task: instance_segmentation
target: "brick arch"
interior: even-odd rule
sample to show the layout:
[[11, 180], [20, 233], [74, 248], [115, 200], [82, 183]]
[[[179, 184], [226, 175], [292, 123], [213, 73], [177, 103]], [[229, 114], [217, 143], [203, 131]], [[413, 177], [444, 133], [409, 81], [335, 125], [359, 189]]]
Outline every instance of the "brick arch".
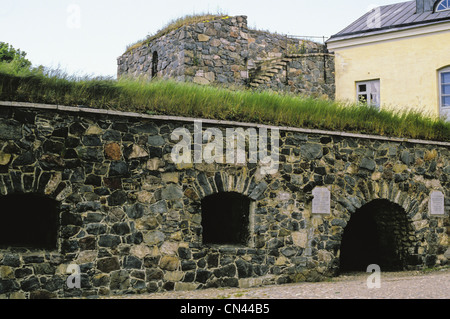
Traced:
[[251, 174], [245, 169], [244, 169], [236, 174], [232, 174], [225, 171], [219, 171], [209, 175], [204, 172], [199, 172], [196, 177], [193, 186], [197, 195], [200, 200], [207, 196], [222, 192], [234, 192], [246, 196], [255, 201], [262, 198], [264, 193], [268, 186], [267, 182], [258, 178], [255, 174]]
[[68, 181], [63, 180], [63, 173], [58, 171], [50, 172], [42, 172], [39, 170], [33, 174], [22, 173], [21, 171], [9, 170], [7, 175], [0, 176], [0, 195], [21, 194], [34, 194], [47, 197], [55, 200], [61, 203], [72, 191], [72, 187]]
[[[427, 263], [427, 260], [434, 258], [435, 252], [428, 247], [434, 245], [431, 226], [430, 219], [428, 216], [428, 191], [420, 192], [416, 194], [406, 192], [400, 189], [398, 185], [393, 181], [389, 182], [381, 180], [382, 181], [368, 181], [360, 185], [359, 191], [352, 194], [343, 193], [337, 201], [337, 209], [341, 211], [344, 220], [348, 223], [355, 212], [356, 212], [364, 206], [373, 202], [383, 200], [400, 207], [404, 212], [409, 228], [413, 233], [407, 236], [413, 235], [415, 238], [410, 240], [411, 246], [409, 249], [411, 256], [411, 261], [410, 265], [418, 265], [423, 263]], [[341, 240], [347, 226], [344, 226], [339, 233]]]
[[[37, 200], [41, 203], [53, 203], [56, 215], [55, 225], [49, 225], [52, 229], [48, 231], [56, 233], [56, 247], [49, 247], [50, 250], [56, 250], [60, 252], [62, 248], [61, 227], [64, 227], [67, 220], [62, 209], [62, 204], [67, 197], [72, 193], [72, 186], [69, 180], [65, 180], [61, 171], [42, 171], [37, 167], [34, 173], [22, 173], [21, 171], [9, 170], [7, 174], [0, 176], [0, 198], [4, 199], [10, 196], [18, 201], [29, 200]], [[20, 204], [27, 205], [27, 203], [20, 202]], [[39, 220], [32, 222], [38, 224]], [[45, 224], [40, 226], [45, 228]], [[33, 244], [29, 247], [33, 248]]]
[[[197, 208], [199, 214], [202, 214], [203, 200], [210, 197], [221, 194], [234, 194], [239, 195], [249, 200], [249, 205], [247, 214], [248, 222], [248, 231], [246, 235], [246, 243], [244, 246], [254, 247], [256, 242], [254, 230], [252, 225], [255, 211], [259, 201], [265, 197], [265, 193], [268, 187], [268, 183], [259, 177], [256, 172], [251, 172], [245, 167], [240, 170], [208, 172], [198, 172], [194, 180], [188, 187], [191, 191], [188, 197], [194, 201], [190, 204]], [[196, 239], [203, 243], [203, 238], [200, 236]], [[193, 197], [192, 192], [196, 194]], [[187, 194], [185, 190], [185, 195]]]
[[412, 195], [400, 189], [398, 185], [394, 182], [378, 181], [369, 181], [358, 185], [359, 191], [354, 194], [349, 194], [344, 191], [344, 192], [337, 201], [344, 209], [346, 219], [349, 220], [351, 214], [364, 205], [378, 199], [385, 199], [403, 208], [409, 220], [414, 221], [413, 226], [417, 232], [419, 230], [418, 221], [424, 220], [423, 213], [427, 211], [428, 203], [428, 194], [422, 192], [422, 193]]
[[340, 251], [340, 266], [341, 270], [356, 270], [365, 271], [366, 267], [371, 264], [379, 264], [383, 270], [402, 270], [406, 267], [416, 265], [422, 262], [417, 253], [419, 245], [417, 237], [411, 223], [402, 207], [385, 199], [376, 199], [360, 207], [351, 217], [343, 232]]

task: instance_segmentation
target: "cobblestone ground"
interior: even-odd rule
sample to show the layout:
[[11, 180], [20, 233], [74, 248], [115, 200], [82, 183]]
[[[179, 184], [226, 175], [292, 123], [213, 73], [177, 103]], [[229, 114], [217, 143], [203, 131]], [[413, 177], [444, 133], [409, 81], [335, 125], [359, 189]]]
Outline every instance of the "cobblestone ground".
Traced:
[[381, 273], [381, 287], [368, 289], [367, 284], [370, 273], [359, 273], [343, 275], [333, 278], [326, 282], [286, 284], [243, 289], [244, 288], [224, 288], [187, 291], [180, 291], [138, 295], [102, 297], [106, 299], [450, 299], [450, 268], [427, 272], [416, 271], [392, 272]]

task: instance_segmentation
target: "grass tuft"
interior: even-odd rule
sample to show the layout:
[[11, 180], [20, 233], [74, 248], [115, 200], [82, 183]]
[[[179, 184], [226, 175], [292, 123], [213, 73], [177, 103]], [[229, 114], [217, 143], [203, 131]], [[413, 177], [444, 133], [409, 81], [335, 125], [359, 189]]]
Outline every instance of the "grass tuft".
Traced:
[[134, 79], [122, 78], [118, 80], [107, 78], [76, 77], [57, 70], [33, 70], [13, 72], [7, 63], [0, 63], [0, 100], [79, 106], [154, 114], [180, 116], [248, 122], [262, 124], [351, 132], [405, 138], [412, 138], [442, 141], [450, 141], [450, 123], [441, 119], [428, 117], [418, 112], [398, 112], [387, 110], [378, 110], [371, 107], [355, 104], [345, 104], [337, 102], [266, 91], [258, 92], [242, 89], [231, 89], [170, 81], [154, 80], [150, 82], [146, 78]]
[[139, 41], [135, 43], [128, 46], [126, 52], [131, 51], [143, 45], [163, 36], [184, 26], [197, 23], [204, 22], [209, 22], [213, 20], [222, 19], [226, 19], [230, 17], [228, 15], [220, 14], [202, 13], [204, 14], [199, 14], [187, 15], [183, 17], [174, 20], [170, 22], [161, 29], [154, 34], [147, 36], [147, 38]]

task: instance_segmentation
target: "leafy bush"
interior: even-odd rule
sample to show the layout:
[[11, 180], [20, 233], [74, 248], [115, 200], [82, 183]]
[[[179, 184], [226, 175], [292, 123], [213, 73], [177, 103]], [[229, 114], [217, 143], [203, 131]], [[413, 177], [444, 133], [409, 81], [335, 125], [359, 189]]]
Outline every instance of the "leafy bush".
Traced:
[[27, 54], [19, 49], [15, 49], [12, 45], [4, 42], [0, 42], [0, 62], [9, 63], [10, 67], [10, 72], [14, 72], [16, 73], [20, 72], [20, 70], [24, 69], [28, 69], [31, 67], [31, 63], [26, 57]]

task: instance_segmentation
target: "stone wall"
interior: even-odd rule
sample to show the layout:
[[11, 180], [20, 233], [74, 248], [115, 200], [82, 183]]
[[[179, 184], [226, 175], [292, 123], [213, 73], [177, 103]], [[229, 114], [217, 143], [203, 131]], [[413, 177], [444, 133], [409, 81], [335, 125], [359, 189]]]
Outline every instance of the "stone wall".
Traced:
[[247, 22], [246, 17], [242, 16], [229, 18], [191, 25], [185, 27], [186, 31], [189, 36], [185, 44], [185, 81], [203, 84], [209, 84], [216, 83], [224, 85], [234, 84], [239, 85], [243, 85], [248, 77], [245, 60], [248, 54], [247, 29]]
[[283, 35], [273, 34], [261, 31], [249, 30], [249, 35], [248, 39], [249, 47], [249, 53], [248, 66], [250, 79], [249, 80], [250, 86], [261, 90], [285, 91], [315, 97], [320, 97], [334, 99], [335, 89], [334, 64], [334, 55], [329, 53], [324, 45], [301, 39], [291, 38]]
[[[445, 226], [450, 206], [450, 157], [448, 144], [379, 138], [280, 128], [280, 159], [278, 172], [262, 174], [262, 164], [174, 163], [170, 155], [176, 142], [171, 135], [177, 127], [187, 129], [192, 135], [195, 131], [194, 124], [186, 119], [130, 114], [111, 111], [38, 105], [4, 103], [0, 110], [0, 195], [17, 194], [39, 194], [59, 202], [59, 222], [56, 249], [41, 249], [0, 247], [0, 298], [43, 298], [138, 293], [218, 287], [245, 287], [263, 284], [278, 284], [305, 280], [312, 281], [330, 277], [339, 271], [340, 244], [346, 225], [354, 211], [375, 199], [383, 198], [403, 208], [411, 227], [408, 254], [413, 257], [407, 267], [412, 269], [446, 264], [444, 253], [448, 246]], [[209, 195], [223, 192], [236, 192], [252, 201], [249, 237], [247, 245], [202, 245], [201, 200]], [[322, 215], [312, 214], [312, 190], [320, 186], [331, 190], [330, 214]], [[446, 197], [444, 216], [430, 216], [428, 210], [428, 195], [433, 189], [442, 191]], [[80, 267], [81, 289], [67, 287], [68, 268], [72, 263]], [[242, 127], [240, 123], [205, 121], [202, 128], [215, 127], [225, 134], [226, 128]]]
[[[128, 51], [118, 59], [118, 75], [126, 75], [134, 77], [145, 76], [152, 78], [152, 68], [154, 62], [157, 71], [156, 76], [164, 79], [170, 79], [183, 80], [184, 72], [184, 44], [185, 34], [183, 28], [172, 32], [149, 43], [144, 44]], [[157, 59], [153, 60], [155, 51], [158, 54]]]
[[307, 53], [303, 54], [289, 55], [283, 58], [276, 58], [264, 60], [257, 63], [257, 67], [250, 71], [250, 85], [255, 88], [262, 90], [282, 91], [294, 93], [315, 98], [334, 99], [335, 95], [334, 68], [334, 56], [327, 53]]
[[228, 86], [256, 87], [278, 91], [287, 91], [300, 94], [334, 98], [334, 56], [326, 52], [325, 46], [306, 40], [289, 38], [282, 35], [248, 29], [246, 16], [224, 18], [185, 26], [150, 42], [145, 42], [141, 45], [129, 50], [118, 59], [118, 76], [128, 75], [135, 76], [143, 75], [151, 76], [153, 52], [157, 52], [159, 57], [158, 64], [158, 77], [202, 84], [212, 84]]
[[218, 83], [223, 84], [243, 84], [247, 77], [245, 60], [248, 53], [247, 46], [247, 26], [246, 17], [232, 17], [185, 26], [159, 38], [130, 50], [118, 59], [118, 76], [126, 75], [137, 76], [143, 75], [151, 77], [152, 53], [157, 52], [159, 57], [158, 68], [158, 77], [202, 84]]

